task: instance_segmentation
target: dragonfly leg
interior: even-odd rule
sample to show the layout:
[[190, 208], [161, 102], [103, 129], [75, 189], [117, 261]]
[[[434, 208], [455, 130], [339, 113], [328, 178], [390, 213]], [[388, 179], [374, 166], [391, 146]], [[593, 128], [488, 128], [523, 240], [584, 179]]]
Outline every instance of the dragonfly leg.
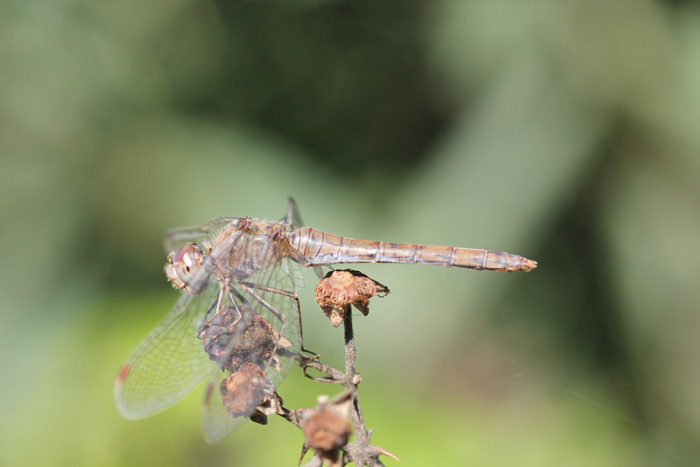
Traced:
[[205, 318], [211, 313], [212, 308], [216, 309], [215, 310], [211, 317], [207, 320], [199, 327], [198, 332], [200, 332], [211, 324], [212, 320], [216, 317], [222, 308], [222, 304], [225, 291], [225, 287], [222, 287], [220, 283], [220, 287], [217, 299], [214, 306], [207, 311]]
[[212, 315], [209, 319], [207, 319], [210, 315], [212, 311], [216, 306], [218, 302], [218, 299], [217, 302], [212, 303], [205, 315], [202, 324], [198, 327], [197, 331], [198, 335], [201, 335], [202, 331], [207, 327], [215, 315], [216, 314]]
[[[228, 296], [230, 302], [236, 314], [234, 321], [231, 326], [237, 324], [240, 320], [242, 315], [232, 294], [232, 287], [230, 287], [230, 279], [226, 279], [223, 283], [219, 283], [220, 290], [215, 305], [215, 313], [199, 327], [199, 332], [210, 325], [212, 321], [220, 312], [223, 308], [223, 300], [225, 295]], [[236, 294], [245, 304], [245, 299], [236, 292]], [[210, 308], [205, 317], [211, 313], [212, 308]]]
[[[279, 335], [274, 348], [271, 354], [271, 358], [268, 362], [267, 367], [271, 364], [272, 358], [276, 355], [280, 341], [283, 335], [285, 324], [286, 326], [286, 318], [275, 308], [254, 291], [253, 288], [258, 288], [258, 289], [270, 292], [275, 289], [264, 290], [268, 288], [256, 285], [252, 288], [253, 284], [249, 284], [244, 282], [239, 282], [239, 284], [244, 291], [250, 295], [272, 313], [280, 320], [281, 324]], [[289, 296], [296, 295], [285, 291], [279, 291], [284, 292], [283, 295]], [[265, 371], [267, 371], [266, 367]]]
[[[299, 321], [300, 335], [301, 351], [315, 356], [317, 353], [304, 348], [303, 333], [303, 327], [301, 314], [300, 301], [297, 294], [295, 293], [280, 289], [273, 288], [256, 284], [245, 282], [241, 282], [241, 285], [253, 289], [257, 289], [266, 292], [278, 294], [291, 298], [295, 301], [297, 317]], [[277, 317], [277, 313], [273, 312]]]
[[[237, 301], [238, 301], [242, 304], [248, 304], [248, 301], [234, 288], [230, 286], [227, 282], [225, 286], [227, 290], [226, 294], [230, 302], [235, 313], [235, 317], [232, 323], [228, 325], [227, 330], [215, 335], [211, 337], [211, 340], [216, 339], [225, 333], [235, 328], [242, 319], [243, 315], [238, 306]], [[216, 315], [216, 313], [207, 321], [199, 327], [199, 332], [210, 324]], [[214, 307], [214, 304], [207, 313], [208, 315]], [[220, 300], [217, 300], [216, 304], [220, 307]]]
[[[232, 328], [239, 323], [242, 317], [242, 314], [237, 305], [233, 295], [232, 291], [234, 291], [233, 287], [227, 284], [226, 289], [227, 287], [227, 294], [230, 302], [236, 313], [236, 317], [233, 322], [229, 327]], [[234, 293], [241, 299], [243, 298], [236, 292]]]

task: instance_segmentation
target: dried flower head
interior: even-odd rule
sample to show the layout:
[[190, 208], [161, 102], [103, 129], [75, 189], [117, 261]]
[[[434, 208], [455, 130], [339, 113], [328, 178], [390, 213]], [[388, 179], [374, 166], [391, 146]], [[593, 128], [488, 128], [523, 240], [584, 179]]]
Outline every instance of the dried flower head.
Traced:
[[278, 413], [281, 401], [275, 392], [274, 386], [265, 373], [259, 366], [251, 363], [246, 363], [237, 371], [233, 373], [221, 382], [220, 389], [224, 406], [229, 413], [235, 417], [245, 416], [258, 423], [265, 424], [267, 420], [266, 413]]
[[369, 299], [379, 294], [385, 294], [390, 291], [387, 287], [358, 271], [352, 270], [335, 270], [328, 273], [318, 284], [315, 291], [315, 298], [333, 326], [337, 327], [342, 323], [350, 309], [352, 304], [366, 316], [369, 311], [368, 305]]
[[352, 431], [352, 426], [349, 420], [350, 413], [352, 406], [352, 394], [349, 390], [329, 401], [327, 396], [318, 397], [318, 404], [317, 408], [310, 410], [304, 414], [305, 418], [302, 425], [308, 447], [315, 449], [315, 455], [323, 461], [327, 461], [331, 465], [341, 465], [340, 449], [347, 444]]
[[252, 363], [262, 366], [270, 363], [275, 369], [280, 367], [279, 353], [292, 347], [291, 342], [274, 329], [271, 324], [246, 303], [235, 308], [231, 307], [223, 309], [212, 318], [202, 329], [199, 336], [202, 340], [204, 349], [212, 360], [223, 370], [233, 373], [237, 371], [243, 364]]

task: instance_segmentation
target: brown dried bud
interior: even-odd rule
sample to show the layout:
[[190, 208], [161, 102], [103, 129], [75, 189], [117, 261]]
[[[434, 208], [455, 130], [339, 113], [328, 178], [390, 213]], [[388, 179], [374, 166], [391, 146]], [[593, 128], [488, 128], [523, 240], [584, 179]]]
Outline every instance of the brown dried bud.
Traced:
[[390, 291], [387, 287], [358, 271], [352, 270], [335, 270], [328, 273], [318, 284], [315, 291], [315, 298], [333, 326], [338, 327], [343, 321], [352, 304], [366, 316], [369, 311], [368, 305], [369, 299], [379, 294], [385, 294]]
[[316, 411], [307, 419], [304, 425], [304, 432], [310, 447], [324, 451], [329, 451], [340, 448], [346, 444], [352, 431], [352, 427], [349, 421], [331, 408], [324, 408]]
[[305, 413], [305, 418], [302, 424], [302, 428], [305, 434], [307, 446], [316, 450], [316, 456], [333, 465], [340, 465], [340, 449], [347, 444], [352, 431], [352, 427], [349, 418], [352, 402], [352, 392], [346, 391], [329, 402], [327, 397], [319, 399], [318, 407]]
[[257, 365], [250, 363], [242, 364], [239, 370], [229, 376], [221, 382], [220, 389], [223, 403], [226, 409], [232, 416], [237, 417], [242, 416], [249, 417], [255, 412], [257, 407], [269, 400], [275, 393], [274, 385], [267, 377], [264, 371]]
[[247, 304], [242, 304], [237, 307], [222, 308], [201, 330], [199, 336], [202, 340], [204, 349], [212, 360], [223, 370], [234, 373], [244, 364], [252, 363], [262, 366], [270, 363], [273, 368], [280, 369], [280, 352], [292, 347], [291, 342], [274, 329], [272, 325]]

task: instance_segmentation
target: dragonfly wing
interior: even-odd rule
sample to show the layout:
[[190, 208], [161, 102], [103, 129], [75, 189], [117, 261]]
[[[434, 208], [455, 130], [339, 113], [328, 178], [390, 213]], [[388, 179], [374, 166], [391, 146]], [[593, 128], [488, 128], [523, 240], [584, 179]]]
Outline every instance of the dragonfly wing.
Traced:
[[216, 367], [204, 351], [201, 341], [198, 337], [198, 328], [207, 314], [214, 306], [218, 293], [218, 284], [212, 280], [208, 287], [198, 295], [183, 293], [171, 311], [164, 319], [128, 357], [122, 367], [116, 379], [114, 391], [117, 407], [126, 419], [137, 419], [146, 417], [167, 408], [187, 394]]
[[197, 243], [201, 245], [202, 241], [211, 241], [222, 229], [236, 218], [228, 217], [218, 217], [200, 226], [181, 228], [169, 231], [165, 234], [164, 241], [164, 246], [166, 254], [175, 250], [184, 243]]
[[[287, 211], [286, 215], [281, 221], [288, 224], [293, 230], [301, 227], [304, 225], [301, 219], [297, 203], [292, 197], [288, 197], [287, 202]], [[314, 266], [313, 268], [315, 273], [319, 279], [324, 278], [325, 273], [321, 266]], [[304, 283], [303, 278], [303, 274], [299, 268], [296, 280], [297, 287], [303, 287]]]
[[[239, 290], [254, 310], [270, 323], [276, 334], [282, 329], [282, 337], [278, 346], [277, 354], [267, 369], [267, 376], [277, 388], [281, 384], [295, 362], [294, 358], [301, 348], [301, 324], [298, 303], [295, 299], [296, 287], [296, 282], [301, 276], [301, 267], [296, 263], [286, 258], [282, 258], [276, 264], [249, 277], [245, 282], [259, 287], [250, 287], [250, 293], [246, 293], [243, 289]], [[283, 316], [286, 321], [283, 330], [282, 323], [275, 313], [276, 312]]]
[[296, 201], [291, 197], [287, 197], [287, 211], [285, 217], [281, 221], [289, 225], [294, 229], [301, 227], [303, 225]]
[[[218, 355], [230, 355], [220, 360], [223, 366], [232, 358], [240, 365], [250, 363], [264, 367], [267, 376], [275, 389], [281, 384], [295, 362], [294, 357], [300, 350], [301, 344], [299, 316], [296, 300], [291, 296], [295, 291], [295, 268], [300, 269], [299, 265], [287, 259], [283, 258], [274, 265], [247, 278], [244, 286], [235, 282], [229, 285], [231, 294], [226, 296], [223, 301], [223, 309], [233, 310], [237, 307], [243, 311], [248, 308], [252, 314], [225, 330], [228, 350], [217, 348], [214, 344], [210, 347]], [[203, 401], [202, 414], [202, 427], [205, 439], [211, 443], [217, 442], [234, 430], [241, 426], [256, 409], [257, 403], [248, 407], [239, 415], [233, 416], [226, 410], [220, 389], [223, 380], [231, 375], [229, 371], [214, 371], [209, 380]], [[261, 358], [261, 354], [271, 351], [271, 347], [255, 347], [261, 343], [259, 333], [257, 339], [246, 342], [250, 335], [248, 326], [256, 327], [252, 323], [258, 314], [273, 328], [274, 342], [277, 346], [276, 354], [269, 361]], [[280, 320], [268, 306], [285, 318], [284, 330]], [[246, 400], [249, 396], [244, 394], [242, 401]], [[279, 338], [281, 328], [283, 337]], [[233, 296], [234, 303], [230, 303]]]
[[241, 426], [248, 420], [247, 416], [241, 416], [235, 417], [228, 413], [223, 404], [221, 394], [219, 388], [223, 379], [228, 376], [227, 373], [220, 371], [214, 371], [210, 378], [205, 392], [202, 410], [202, 429], [204, 437], [209, 443], [215, 443], [221, 440], [227, 435]]

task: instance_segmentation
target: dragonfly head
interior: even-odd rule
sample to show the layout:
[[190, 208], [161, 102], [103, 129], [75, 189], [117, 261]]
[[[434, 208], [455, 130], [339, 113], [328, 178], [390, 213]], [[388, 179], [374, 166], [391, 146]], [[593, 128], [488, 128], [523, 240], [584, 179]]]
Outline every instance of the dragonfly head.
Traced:
[[184, 290], [193, 295], [198, 294], [203, 289], [193, 287], [193, 279], [201, 267], [204, 258], [204, 254], [201, 248], [195, 243], [186, 243], [177, 250], [169, 254], [167, 263], [165, 267], [165, 272], [168, 279], [176, 288]]

